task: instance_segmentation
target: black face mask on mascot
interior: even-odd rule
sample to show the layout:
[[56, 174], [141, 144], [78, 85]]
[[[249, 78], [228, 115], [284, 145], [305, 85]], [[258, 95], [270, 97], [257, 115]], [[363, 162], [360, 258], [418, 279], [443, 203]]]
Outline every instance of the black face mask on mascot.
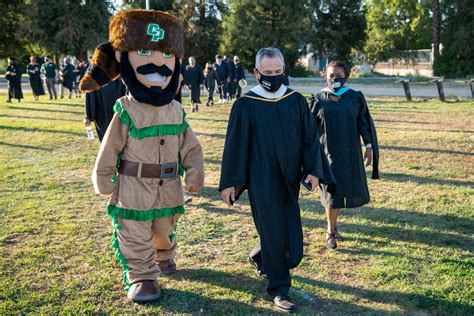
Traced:
[[[124, 82], [133, 98], [139, 102], [146, 103], [156, 106], [160, 106], [168, 104], [173, 100], [177, 91], [179, 83], [180, 67], [180, 61], [176, 58], [174, 71], [167, 87], [163, 89], [160, 87], [153, 87], [149, 88], [140, 83], [136, 77], [135, 72], [128, 58], [128, 52], [121, 52], [120, 64], [121, 76], [122, 81]], [[158, 72], [163, 75], [169, 74], [171, 70], [165, 66], [158, 67], [158, 66], [153, 67], [148, 65], [138, 67], [137, 72], [142, 73]]]
[[258, 72], [260, 75], [260, 79], [259, 77], [258, 81], [262, 87], [263, 87], [270, 92], [274, 92], [278, 90], [281, 86], [283, 81], [283, 77], [284, 75], [283, 73], [279, 75], [271, 76], [264, 75], [259, 72]]

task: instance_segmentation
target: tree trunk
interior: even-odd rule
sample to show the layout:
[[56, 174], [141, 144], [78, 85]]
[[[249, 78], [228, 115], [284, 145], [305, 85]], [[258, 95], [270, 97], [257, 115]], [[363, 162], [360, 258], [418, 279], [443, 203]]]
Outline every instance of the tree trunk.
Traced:
[[204, 0], [200, 0], [199, 3], [199, 19], [200, 25], [203, 31], [205, 29], [205, 25], [206, 21], [205, 22], [206, 16], [205, 17], [206, 7], [206, 1]]
[[441, 15], [440, 4], [439, 0], [432, 0], [433, 18], [433, 65], [438, 58], [439, 58], [440, 54], [440, 41]]

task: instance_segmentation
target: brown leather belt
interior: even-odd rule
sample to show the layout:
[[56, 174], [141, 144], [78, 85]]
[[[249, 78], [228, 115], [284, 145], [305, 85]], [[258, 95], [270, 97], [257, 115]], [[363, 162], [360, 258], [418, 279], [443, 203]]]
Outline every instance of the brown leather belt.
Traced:
[[175, 178], [178, 174], [178, 166], [176, 162], [161, 164], [151, 164], [134, 162], [125, 160], [121, 160], [119, 171], [119, 174], [136, 177], [151, 178], [158, 178], [162, 179], [169, 178]]

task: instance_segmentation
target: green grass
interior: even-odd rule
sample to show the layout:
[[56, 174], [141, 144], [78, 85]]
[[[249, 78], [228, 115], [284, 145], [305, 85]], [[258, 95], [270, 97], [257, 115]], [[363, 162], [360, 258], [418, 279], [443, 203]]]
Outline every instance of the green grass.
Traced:
[[[199, 113], [188, 113], [189, 121], [204, 147], [206, 167], [206, 184], [201, 193], [197, 194], [178, 225], [177, 234], [179, 242], [177, 261], [180, 272], [174, 276], [159, 278], [164, 295], [156, 304], [140, 305], [127, 301], [121, 283], [121, 269], [110, 248], [111, 226], [105, 210], [106, 198], [93, 193], [90, 177], [99, 143], [88, 141], [81, 121], [84, 115], [83, 100], [34, 102], [28, 93], [23, 103], [6, 104], [4, 93], [0, 99], [0, 314], [52, 313], [120, 313], [131, 312], [228, 314], [273, 313], [272, 305], [265, 293], [265, 282], [258, 279], [245, 258], [257, 239], [247, 199], [230, 209], [221, 201], [216, 188], [219, 180], [220, 162], [230, 106], [203, 107]], [[340, 231], [347, 237], [334, 252], [323, 247], [325, 216], [316, 193], [302, 192], [301, 202], [305, 241], [305, 256], [300, 266], [294, 270], [292, 296], [299, 306], [301, 314], [380, 314], [389, 313], [474, 315], [473, 293], [474, 171], [474, 102], [441, 103], [437, 101], [407, 103], [398, 99], [373, 99], [369, 103], [378, 129], [381, 148], [381, 180], [369, 182], [372, 200], [366, 207], [342, 211]]]

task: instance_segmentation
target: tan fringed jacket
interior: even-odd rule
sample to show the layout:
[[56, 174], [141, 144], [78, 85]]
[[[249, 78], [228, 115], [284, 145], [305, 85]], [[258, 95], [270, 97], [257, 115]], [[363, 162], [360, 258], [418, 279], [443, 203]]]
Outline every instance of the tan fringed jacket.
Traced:
[[180, 176], [167, 179], [134, 177], [121, 174], [117, 174], [117, 164], [120, 159], [139, 163], [158, 164], [178, 162], [181, 168], [185, 170], [185, 183], [197, 185], [201, 188], [204, 183], [204, 165], [202, 148], [193, 131], [186, 121], [184, 111], [179, 102], [173, 100], [169, 105], [155, 106], [139, 102], [128, 95], [118, 99], [114, 107], [115, 114], [108, 128], [98, 153], [92, 177], [95, 192], [99, 194], [112, 194], [109, 204], [122, 209], [141, 211], [159, 210], [179, 207], [184, 204], [183, 193]]

